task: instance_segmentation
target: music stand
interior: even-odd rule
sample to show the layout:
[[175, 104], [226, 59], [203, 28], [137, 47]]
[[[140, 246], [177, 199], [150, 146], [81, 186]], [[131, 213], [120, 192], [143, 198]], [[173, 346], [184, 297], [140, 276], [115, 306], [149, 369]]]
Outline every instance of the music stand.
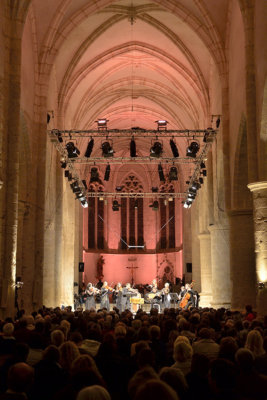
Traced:
[[175, 304], [179, 302], [179, 298], [178, 293], [170, 293], [171, 301], [171, 303], [174, 303], [174, 307], [175, 309]]

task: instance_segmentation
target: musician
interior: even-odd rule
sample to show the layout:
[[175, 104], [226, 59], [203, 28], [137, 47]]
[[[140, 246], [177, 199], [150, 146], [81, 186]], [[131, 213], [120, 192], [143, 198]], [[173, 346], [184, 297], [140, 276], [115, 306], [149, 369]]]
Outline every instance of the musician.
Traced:
[[114, 298], [116, 306], [119, 310], [121, 314], [122, 308], [122, 290], [123, 292], [122, 284], [119, 282], [118, 282], [115, 289], [114, 294]]
[[137, 294], [137, 291], [131, 287], [130, 283], [127, 283], [125, 287], [123, 287], [122, 292], [122, 296], [121, 307], [122, 311], [125, 311], [126, 309], [130, 310], [130, 297]]
[[93, 283], [88, 283], [87, 287], [86, 288], [84, 298], [85, 296], [85, 308], [86, 310], [90, 310], [92, 308], [96, 309], [95, 296], [95, 289], [92, 284]]
[[155, 279], [154, 278], [150, 286], [150, 292], [153, 293], [157, 293], [158, 291], [157, 280]]
[[181, 290], [180, 296], [181, 298], [180, 305], [184, 298], [185, 298], [186, 294], [189, 294], [190, 296], [188, 300], [186, 305], [182, 308], [185, 310], [187, 310], [190, 306], [193, 307], [195, 306], [194, 291], [193, 293], [191, 284], [187, 284], [189, 283], [185, 284], [184, 290]]
[[170, 308], [170, 303], [171, 299], [170, 292], [170, 286], [168, 282], [166, 282], [163, 289], [162, 288], [161, 294], [162, 292], [163, 302], [163, 307], [166, 308]]
[[103, 284], [103, 285], [100, 290], [100, 297], [101, 299], [100, 308], [106, 308], [108, 312], [109, 310], [110, 312], [110, 305], [109, 298], [109, 294], [112, 293], [113, 289], [107, 285], [109, 284], [105, 281]]

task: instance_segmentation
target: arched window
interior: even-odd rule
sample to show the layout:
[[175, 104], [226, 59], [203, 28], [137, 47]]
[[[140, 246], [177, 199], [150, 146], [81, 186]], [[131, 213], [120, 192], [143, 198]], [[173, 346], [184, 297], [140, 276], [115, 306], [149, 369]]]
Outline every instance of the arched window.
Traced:
[[[136, 198], [121, 198], [121, 239], [122, 237], [121, 245], [121, 249], [127, 249], [127, 244], [133, 246], [141, 246], [144, 244], [143, 225], [143, 198]], [[143, 193], [143, 187], [137, 177], [133, 175], [128, 175], [122, 184], [122, 192], [133, 193]]]

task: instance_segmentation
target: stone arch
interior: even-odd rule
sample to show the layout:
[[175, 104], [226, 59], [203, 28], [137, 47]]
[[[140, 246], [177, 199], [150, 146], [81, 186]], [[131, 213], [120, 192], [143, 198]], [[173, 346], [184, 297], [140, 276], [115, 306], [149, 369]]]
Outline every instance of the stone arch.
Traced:
[[252, 207], [250, 191], [247, 187], [248, 181], [248, 170], [247, 147], [247, 135], [246, 120], [244, 115], [242, 115], [239, 128], [236, 150], [234, 166], [233, 181], [233, 197], [232, 201], [234, 209], [247, 209]]

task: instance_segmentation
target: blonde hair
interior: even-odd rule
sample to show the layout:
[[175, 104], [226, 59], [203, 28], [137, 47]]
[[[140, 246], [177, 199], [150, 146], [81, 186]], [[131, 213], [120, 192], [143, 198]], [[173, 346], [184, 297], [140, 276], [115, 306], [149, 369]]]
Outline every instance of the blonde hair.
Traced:
[[60, 330], [55, 330], [50, 333], [51, 340], [51, 344], [56, 345], [54, 346], [58, 347], [63, 343], [65, 339], [64, 337], [64, 333]]
[[174, 345], [174, 351], [173, 356], [175, 361], [185, 362], [186, 361], [191, 359], [193, 354], [192, 346], [189, 344], [183, 341], [180, 341]]
[[249, 349], [253, 354], [255, 356], [259, 356], [264, 354], [265, 352], [263, 346], [263, 340], [262, 336], [258, 330], [253, 330], [248, 333], [245, 345], [245, 348]]
[[188, 337], [186, 336], [181, 335], [177, 337], [174, 342], [174, 348], [176, 344], [180, 342], [184, 342], [190, 345], [190, 341]]

